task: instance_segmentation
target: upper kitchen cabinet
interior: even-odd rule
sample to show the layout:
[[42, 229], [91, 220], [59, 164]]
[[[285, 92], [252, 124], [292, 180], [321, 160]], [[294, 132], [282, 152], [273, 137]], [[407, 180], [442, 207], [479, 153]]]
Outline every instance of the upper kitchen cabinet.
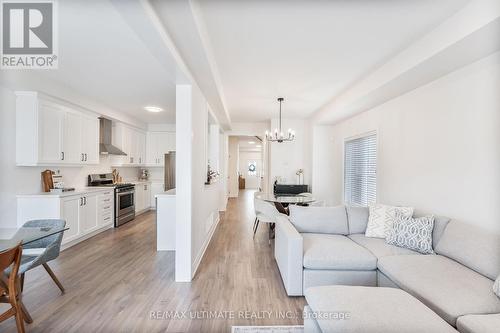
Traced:
[[128, 126], [122, 123], [115, 123], [113, 129], [113, 144], [124, 152], [127, 156], [113, 156], [113, 166], [142, 166], [146, 164], [146, 134], [142, 131]]
[[164, 166], [164, 155], [170, 151], [176, 151], [175, 132], [149, 132], [147, 138], [147, 166]]
[[36, 92], [16, 92], [16, 165], [21, 166], [45, 166], [99, 164], [99, 123], [97, 115], [82, 111], [77, 108], [49, 97], [44, 97]]

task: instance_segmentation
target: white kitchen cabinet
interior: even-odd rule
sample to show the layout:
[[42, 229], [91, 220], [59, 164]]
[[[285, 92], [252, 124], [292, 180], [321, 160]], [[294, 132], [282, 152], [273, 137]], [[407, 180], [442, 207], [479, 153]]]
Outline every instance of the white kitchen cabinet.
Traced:
[[80, 206], [82, 201], [81, 197], [77, 196], [78, 197], [68, 197], [61, 201], [61, 213], [62, 219], [66, 220], [66, 227], [69, 229], [64, 232], [63, 238], [63, 242], [66, 243], [74, 240], [79, 237], [80, 233], [79, 227], [80, 221]]
[[97, 198], [97, 194], [88, 195], [87, 194], [82, 197], [82, 203], [80, 207], [81, 234], [86, 234], [91, 232], [97, 229], [98, 225], [98, 219]]
[[162, 183], [156, 182], [152, 182], [151, 184], [151, 188], [150, 197], [151, 207], [154, 209], [156, 209], [156, 195], [164, 192], [164, 184]]
[[64, 163], [77, 164], [84, 161], [82, 150], [82, 118], [80, 114], [69, 111], [66, 111], [64, 116], [63, 131], [63, 156], [62, 158]]
[[149, 132], [147, 138], [147, 166], [164, 166], [164, 155], [170, 151], [175, 151], [175, 132]]
[[[39, 110], [39, 124], [38, 128], [39, 138], [39, 163], [60, 163], [62, 160], [62, 153], [63, 149], [62, 144], [62, 138], [64, 118], [64, 112], [60, 109], [45, 102]], [[22, 133], [23, 137], [27, 133]]]
[[137, 183], [135, 186], [135, 211], [136, 213], [144, 211], [150, 208], [151, 206], [151, 187], [150, 183]]
[[95, 117], [82, 116], [82, 144], [83, 164], [99, 164], [99, 119]]
[[26, 222], [30, 220], [43, 219], [65, 219], [68, 230], [65, 231], [63, 237], [63, 245], [70, 246], [75, 244], [101, 231], [113, 226], [114, 216], [113, 212], [114, 206], [114, 197], [113, 190], [106, 190], [91, 190], [87, 192], [81, 192], [69, 195], [67, 194], [54, 194], [50, 193], [34, 195], [19, 195], [17, 199], [17, 204], [18, 226], [22, 226]]
[[116, 123], [113, 128], [113, 144], [127, 154], [127, 156], [114, 156], [112, 164], [115, 166], [141, 166], [146, 164], [146, 134], [144, 132], [121, 123]]
[[40, 96], [37, 92], [16, 92], [16, 165], [21, 166], [42, 166], [49, 165], [53, 166], [95, 164], [99, 164], [99, 153], [98, 149], [99, 137], [99, 124], [97, 115], [81, 110], [76, 106], [72, 106], [49, 97]]

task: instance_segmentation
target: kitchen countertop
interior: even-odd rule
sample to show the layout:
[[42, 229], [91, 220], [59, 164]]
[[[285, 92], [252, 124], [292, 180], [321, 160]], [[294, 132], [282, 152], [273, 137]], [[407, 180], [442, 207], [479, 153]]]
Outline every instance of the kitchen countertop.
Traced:
[[176, 194], [176, 190], [175, 188], [161, 193], [156, 194], [155, 197], [168, 197], [175, 196]]
[[54, 197], [66, 197], [92, 193], [98, 192], [102, 192], [110, 190], [112, 191], [112, 189], [108, 187], [109, 188], [103, 187], [86, 187], [84, 188], [78, 188], [73, 191], [59, 193], [49, 192], [44, 192], [29, 194], [19, 194], [18, 193], [17, 198], [32, 198], [37, 197], [41, 198]]

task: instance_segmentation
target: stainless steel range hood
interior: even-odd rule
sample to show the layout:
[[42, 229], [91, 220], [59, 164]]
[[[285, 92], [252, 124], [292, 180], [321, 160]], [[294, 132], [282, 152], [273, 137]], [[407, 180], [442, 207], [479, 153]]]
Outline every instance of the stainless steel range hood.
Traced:
[[121, 155], [128, 155], [116, 147], [112, 145], [112, 121], [108, 119], [104, 118], [100, 118], [100, 154]]

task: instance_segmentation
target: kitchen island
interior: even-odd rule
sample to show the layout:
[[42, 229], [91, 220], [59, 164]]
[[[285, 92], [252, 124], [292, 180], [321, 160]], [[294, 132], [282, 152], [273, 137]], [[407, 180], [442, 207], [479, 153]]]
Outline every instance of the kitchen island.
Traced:
[[175, 251], [176, 236], [175, 232], [176, 216], [176, 192], [174, 188], [165, 192], [155, 195], [157, 208], [156, 212], [157, 234], [157, 251]]

